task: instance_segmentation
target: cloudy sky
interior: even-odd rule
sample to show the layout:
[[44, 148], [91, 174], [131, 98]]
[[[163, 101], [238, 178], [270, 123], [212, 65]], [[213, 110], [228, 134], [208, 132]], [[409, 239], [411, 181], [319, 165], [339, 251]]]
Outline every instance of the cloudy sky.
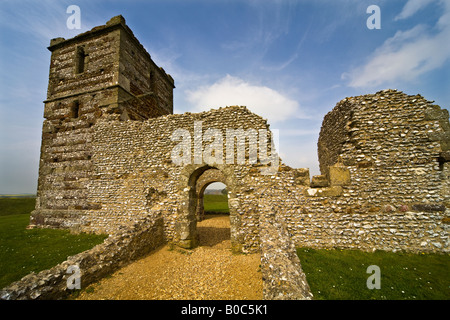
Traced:
[[[193, 112], [232, 105], [245, 105], [251, 110], [268, 119], [272, 129], [279, 129], [281, 155], [284, 162], [293, 167], [309, 167], [313, 174], [318, 174], [317, 141], [323, 116], [345, 97], [371, 93], [388, 88], [397, 89], [409, 94], [420, 94], [447, 109], [450, 105], [450, 0], [291, 0], [229, 0], [194, 0], [100, 1], [0, 0], [0, 193], [32, 193], [36, 191], [43, 109], [42, 101], [46, 99], [50, 53], [46, 48], [51, 38], [60, 37], [69, 38], [103, 24], [115, 15], [122, 14], [130, 27], [158, 65], [162, 67], [175, 78], [174, 104], [176, 113]], [[71, 5], [77, 5], [81, 12], [81, 29], [68, 29], [67, 21], [71, 15], [66, 9]], [[373, 4], [380, 9], [380, 20], [376, 19], [376, 11], [367, 10]], [[377, 24], [382, 28], [368, 28]]]

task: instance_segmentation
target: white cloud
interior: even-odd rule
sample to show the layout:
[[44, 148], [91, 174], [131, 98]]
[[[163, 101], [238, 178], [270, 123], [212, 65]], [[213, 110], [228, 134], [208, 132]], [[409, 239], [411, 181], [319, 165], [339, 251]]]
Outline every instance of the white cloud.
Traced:
[[423, 8], [434, 1], [436, 0], [409, 0], [403, 8], [400, 14], [395, 17], [395, 20], [405, 19], [408, 18], [413, 15], [421, 9]]
[[[385, 83], [391, 83], [397, 81], [413, 81], [423, 74], [441, 67], [444, 63], [450, 59], [450, 24], [448, 20], [450, 12], [450, 5], [446, 5], [445, 2], [440, 2], [445, 4], [443, 14], [434, 28], [437, 32], [432, 32], [433, 30], [423, 25], [418, 25], [406, 31], [399, 31], [392, 37], [386, 40], [380, 48], [378, 48], [365, 65], [356, 68], [350, 72], [342, 75], [342, 79], [349, 79], [348, 85], [352, 87], [371, 87], [378, 86]], [[407, 17], [421, 8], [415, 1], [411, 0], [405, 6], [402, 17]], [[410, 9], [406, 10], [407, 7], [411, 2]]]
[[277, 122], [292, 118], [304, 118], [304, 115], [299, 106], [299, 103], [284, 96], [278, 92], [268, 87], [253, 85], [239, 78], [228, 75], [209, 86], [204, 86], [192, 91], [190, 90], [186, 91], [186, 96], [188, 101], [193, 104], [195, 111], [204, 111], [209, 109], [235, 105], [245, 106], [253, 112], [269, 120], [269, 122]]

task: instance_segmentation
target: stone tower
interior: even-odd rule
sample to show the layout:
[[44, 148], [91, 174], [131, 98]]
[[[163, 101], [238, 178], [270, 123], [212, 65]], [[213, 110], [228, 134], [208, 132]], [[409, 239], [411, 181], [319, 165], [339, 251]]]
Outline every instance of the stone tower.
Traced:
[[77, 220], [73, 215], [80, 215], [82, 210], [94, 210], [100, 207], [99, 203], [90, 203], [87, 198], [87, 185], [92, 178], [92, 127], [97, 121], [124, 120], [143, 120], [173, 113], [173, 99], [174, 79], [153, 62], [149, 54], [136, 38], [122, 16], [116, 16], [102, 26], [97, 27], [68, 40], [61, 38], [52, 39], [48, 48], [51, 52], [51, 59], [47, 97], [45, 101], [44, 116], [36, 207], [31, 216], [30, 226], [43, 225], [50, 227], [76, 228], [76, 226], [62, 224]]

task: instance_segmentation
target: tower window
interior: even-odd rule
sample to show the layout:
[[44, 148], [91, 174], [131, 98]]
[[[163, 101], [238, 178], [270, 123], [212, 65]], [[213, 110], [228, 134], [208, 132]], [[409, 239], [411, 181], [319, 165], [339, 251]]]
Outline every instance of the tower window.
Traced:
[[156, 86], [155, 75], [154, 71], [150, 71], [150, 91], [154, 93], [155, 93]]
[[71, 108], [71, 118], [77, 118], [79, 117], [79, 113], [80, 105], [78, 100], [77, 100], [73, 102]]
[[76, 66], [75, 66], [77, 75], [78, 74], [82, 73], [85, 71], [86, 59], [87, 55], [85, 52], [84, 47], [77, 47], [76, 52]]

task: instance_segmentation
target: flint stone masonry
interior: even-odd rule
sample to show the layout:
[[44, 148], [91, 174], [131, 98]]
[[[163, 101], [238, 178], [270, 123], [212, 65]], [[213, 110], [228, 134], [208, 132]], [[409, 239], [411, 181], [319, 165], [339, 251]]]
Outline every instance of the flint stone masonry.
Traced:
[[386, 90], [358, 97], [347, 98], [338, 103], [334, 109], [325, 116], [319, 138], [318, 147], [320, 165], [322, 173], [320, 185], [311, 185], [306, 194], [310, 197], [297, 213], [284, 215], [295, 243], [308, 246], [354, 248], [369, 250], [448, 251], [448, 241], [449, 187], [450, 165], [446, 156], [449, 147], [450, 131], [448, 111], [417, 95], [411, 96], [395, 90]]
[[[209, 183], [220, 181], [227, 185], [230, 216], [231, 249], [237, 253], [260, 252], [264, 286], [264, 297], [268, 299], [311, 299], [312, 295], [294, 247], [334, 248], [449, 253], [450, 173], [450, 128], [448, 111], [417, 95], [412, 96], [395, 90], [386, 90], [371, 94], [343, 99], [324, 117], [318, 143], [321, 175], [310, 177], [309, 168], [294, 168], [267, 158], [277, 154], [268, 144], [266, 152], [259, 148], [256, 161], [251, 160], [250, 154], [257, 143], [245, 137], [250, 132], [270, 132], [268, 122], [244, 107], [234, 106], [198, 113], [172, 114], [173, 79], [154, 63], [127, 26], [122, 16], [111, 19], [107, 24], [68, 40], [54, 39], [49, 48], [52, 52], [48, 97], [45, 104], [38, 191], [35, 211], [31, 214], [30, 227], [66, 228], [76, 232], [106, 233], [111, 235], [100, 248], [121, 261], [111, 263], [94, 248], [86, 253], [91, 261], [99, 261], [99, 265], [119, 265], [144, 254], [159, 244], [169, 242], [185, 248], [193, 248], [198, 244], [197, 221], [202, 218], [203, 191]], [[66, 291], [62, 286], [47, 294], [43, 288], [63, 279], [59, 267], [22, 280], [5, 290], [2, 299], [56, 297]], [[230, 129], [242, 129], [242, 134], [232, 138], [235, 161], [229, 163], [226, 132]], [[94, 275], [95, 268], [81, 262], [84, 272]], [[237, 150], [245, 149], [245, 162], [238, 162]], [[124, 237], [136, 242], [136, 249], [121, 242]], [[173, 161], [181, 151], [186, 161]], [[268, 167], [276, 167], [275, 173], [263, 174]], [[184, 136], [173, 136], [176, 130], [182, 130]], [[216, 159], [206, 158], [212, 149]], [[211, 131], [219, 134], [211, 140]]]

